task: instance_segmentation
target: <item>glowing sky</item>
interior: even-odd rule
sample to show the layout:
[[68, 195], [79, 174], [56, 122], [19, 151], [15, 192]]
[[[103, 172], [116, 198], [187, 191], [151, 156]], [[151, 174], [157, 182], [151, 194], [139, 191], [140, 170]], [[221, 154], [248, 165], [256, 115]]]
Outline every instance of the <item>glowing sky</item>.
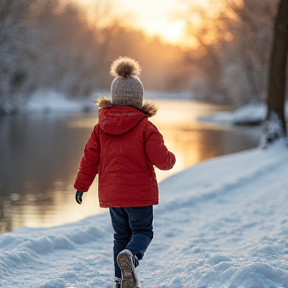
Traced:
[[[134, 24], [135, 27], [144, 29], [149, 35], [159, 35], [165, 40], [173, 43], [180, 41], [183, 36], [184, 23], [181, 19], [181, 15], [179, 13], [183, 4], [183, 0], [113, 0], [115, 11], [120, 14], [126, 15], [126, 18], [129, 18], [129, 22]], [[200, 5], [208, 8], [209, 0], [187, 0], [185, 1], [195, 5]], [[96, 2], [96, 0], [77, 0], [77, 2], [90, 5]]]

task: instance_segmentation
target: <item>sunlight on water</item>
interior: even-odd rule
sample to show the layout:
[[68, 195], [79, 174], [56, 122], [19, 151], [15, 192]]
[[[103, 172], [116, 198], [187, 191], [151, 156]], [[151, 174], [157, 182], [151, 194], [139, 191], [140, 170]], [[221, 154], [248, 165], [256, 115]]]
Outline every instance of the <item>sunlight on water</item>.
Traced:
[[[64, 224], [82, 219], [88, 216], [107, 211], [98, 207], [97, 188], [97, 179], [83, 198], [83, 205], [78, 205], [75, 201], [73, 183], [83, 151], [84, 146], [94, 126], [97, 122], [97, 112], [89, 114], [75, 114], [17, 115], [13, 117], [0, 118], [1, 135], [0, 144], [1, 157], [0, 174], [0, 222], [1, 232], [9, 231], [23, 226], [34, 227], [44, 227]], [[199, 162], [220, 155], [230, 153], [257, 146], [258, 140], [258, 133], [251, 133], [251, 129], [237, 129], [229, 127], [223, 127], [213, 124], [198, 123], [196, 118], [200, 115], [206, 115], [227, 108], [207, 104], [184, 101], [154, 101], [159, 108], [157, 115], [150, 119], [158, 128], [164, 137], [166, 146], [176, 155], [177, 161], [175, 167], [169, 171], [161, 171], [156, 169], [157, 178], [159, 182], [171, 175]]]

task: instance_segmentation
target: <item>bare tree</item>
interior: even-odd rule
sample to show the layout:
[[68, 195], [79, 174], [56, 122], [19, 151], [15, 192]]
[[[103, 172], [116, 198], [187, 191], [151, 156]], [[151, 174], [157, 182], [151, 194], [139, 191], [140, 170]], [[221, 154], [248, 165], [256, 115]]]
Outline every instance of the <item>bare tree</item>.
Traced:
[[212, 19], [206, 10], [193, 5], [187, 2], [188, 6], [186, 13], [186, 30], [187, 36], [193, 40], [196, 46], [192, 48], [186, 53], [184, 61], [190, 63], [191, 66], [194, 67], [193, 72], [199, 75], [193, 75], [193, 87], [194, 97], [204, 100], [213, 101], [217, 101], [217, 98], [222, 97], [225, 93], [222, 88], [220, 78], [221, 80], [222, 68], [223, 68], [219, 51], [219, 45], [221, 42], [222, 38], [220, 34], [215, 37], [217, 28], [216, 19]]
[[21, 0], [17, 1], [9, 0], [1, 0], [0, 5], [0, 113], [9, 110], [15, 110], [25, 99], [24, 98], [28, 91], [31, 91], [33, 84], [30, 75], [30, 60], [34, 57], [36, 50], [35, 42], [33, 40], [34, 31], [33, 26], [27, 19], [27, 11], [34, 1], [35, 0]]
[[[273, 21], [276, 10], [277, 0], [225, 0], [222, 7], [217, 13], [212, 9], [213, 13], [210, 11], [202, 11], [193, 7], [189, 10], [187, 20], [188, 34], [196, 39], [198, 44], [198, 56], [193, 50], [193, 64], [198, 66], [205, 74], [208, 81], [206, 85], [211, 87], [210, 94], [221, 94], [224, 99], [229, 99], [231, 103], [237, 106], [242, 105], [248, 102], [265, 102], [264, 98], [266, 85], [270, 42], [272, 41]], [[193, 16], [195, 19], [195, 12], [200, 20], [193, 24]]]
[[39, 42], [38, 61], [34, 63], [36, 69], [34, 69], [35, 73], [34, 78], [38, 85], [38, 90], [54, 90], [62, 93], [68, 97], [87, 97], [94, 91], [97, 86], [95, 78], [95, 72], [97, 69], [97, 57], [95, 57], [95, 51], [97, 47], [96, 35], [93, 27], [89, 26], [85, 18], [85, 14], [79, 7], [74, 4], [69, 3], [63, 6], [59, 0], [49, 0], [38, 4], [34, 11], [39, 37]]
[[278, 12], [274, 24], [274, 35], [270, 59], [269, 81], [268, 85], [267, 106], [267, 113], [266, 120], [264, 124], [264, 134], [262, 139], [262, 143], [264, 147], [276, 140], [283, 138], [287, 141], [287, 130], [285, 116], [285, 100], [286, 78], [287, 64], [288, 42], [288, 0], [280, 0], [278, 8]]
[[[265, 93], [266, 89], [269, 53], [269, 49], [272, 39], [273, 23], [278, 1], [272, 0], [244, 0], [240, 1], [230, 0], [226, 0], [225, 5], [225, 9], [221, 14], [219, 18], [226, 31], [230, 37], [230, 41], [225, 41], [222, 52], [226, 61], [224, 69], [232, 70], [228, 67], [233, 67], [234, 72], [237, 76], [235, 81], [233, 81], [233, 86], [238, 84], [238, 99], [239, 105], [248, 102], [264, 103], [265, 99]], [[227, 88], [230, 93], [231, 90], [231, 74], [226, 74], [223, 83]]]

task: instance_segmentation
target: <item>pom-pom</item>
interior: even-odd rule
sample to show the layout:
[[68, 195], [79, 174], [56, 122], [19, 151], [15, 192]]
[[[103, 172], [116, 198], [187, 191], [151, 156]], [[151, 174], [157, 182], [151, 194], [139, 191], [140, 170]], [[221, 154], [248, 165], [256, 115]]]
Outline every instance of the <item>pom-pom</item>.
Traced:
[[128, 77], [134, 76], [138, 77], [140, 74], [141, 68], [137, 62], [134, 59], [126, 57], [120, 57], [113, 62], [111, 66], [110, 72], [112, 76], [119, 77], [130, 78]]

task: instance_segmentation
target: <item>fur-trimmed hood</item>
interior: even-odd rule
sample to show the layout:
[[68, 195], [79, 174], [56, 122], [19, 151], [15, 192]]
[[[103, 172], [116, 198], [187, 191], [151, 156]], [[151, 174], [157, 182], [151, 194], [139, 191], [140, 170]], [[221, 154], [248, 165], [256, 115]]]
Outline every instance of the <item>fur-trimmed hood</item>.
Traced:
[[[148, 101], [145, 101], [141, 109], [140, 109], [133, 107], [136, 109], [142, 112], [147, 116], [145, 117], [151, 117], [155, 115], [156, 115], [158, 108], [152, 103]], [[97, 107], [100, 109], [108, 108], [112, 107], [116, 107], [116, 105], [112, 104], [111, 99], [103, 97], [102, 97], [98, 99], [96, 103], [96, 107]]]

